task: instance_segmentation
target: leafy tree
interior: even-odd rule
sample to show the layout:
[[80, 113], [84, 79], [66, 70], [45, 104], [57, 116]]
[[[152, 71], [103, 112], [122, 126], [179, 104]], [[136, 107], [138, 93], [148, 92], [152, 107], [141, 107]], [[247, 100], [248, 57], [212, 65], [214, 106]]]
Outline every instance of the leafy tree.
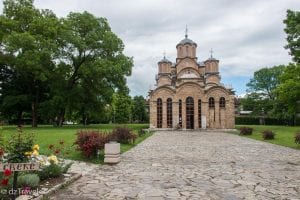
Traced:
[[115, 91], [127, 91], [126, 81], [125, 77], [131, 75], [132, 59], [123, 54], [124, 46], [121, 40], [112, 32], [106, 19], [98, 18], [87, 12], [79, 13], [71, 13], [65, 18], [59, 19], [49, 10], [39, 10], [34, 7], [33, 0], [4, 0], [4, 14], [0, 16], [0, 61], [1, 73], [0, 77], [1, 91], [0, 99], [1, 113], [7, 116], [15, 115], [21, 118], [24, 112], [32, 111], [32, 127], [37, 126], [38, 117], [51, 121], [56, 121], [61, 126], [65, 117], [72, 118], [80, 116], [84, 122], [91, 117], [96, 118], [103, 112], [105, 105], [109, 104]]
[[280, 82], [279, 78], [284, 69], [284, 65], [278, 65], [280, 66], [275, 66], [271, 68], [263, 68], [255, 72], [254, 73], [254, 77], [250, 79], [250, 81], [247, 85], [248, 89], [247, 90], [249, 93], [246, 98], [241, 101], [241, 104], [245, 107], [253, 111], [252, 115], [257, 115], [266, 114], [273, 117], [278, 116], [279, 109], [284, 107], [278, 107], [279, 103], [278, 104], [276, 89]]
[[[94, 105], [97, 104], [96, 108], [103, 106], [111, 101], [111, 97], [115, 89], [123, 90], [127, 89], [125, 76], [131, 75], [132, 59], [127, 57], [123, 54], [124, 46], [121, 40], [112, 32], [106, 19], [102, 18], [98, 18], [87, 12], [82, 13], [70, 13], [66, 18], [62, 20], [63, 29], [61, 53], [59, 61], [56, 71], [56, 82], [53, 88], [53, 97], [59, 100], [55, 106], [58, 111], [58, 123], [61, 127], [66, 111], [70, 113], [80, 110], [83, 117], [90, 111], [96, 111]], [[86, 103], [91, 101], [94, 103]]]
[[246, 84], [248, 88], [247, 92], [253, 92], [257, 93], [258, 97], [261, 98], [266, 98], [272, 100], [276, 98], [275, 90], [279, 83], [279, 77], [281, 73], [282, 73], [284, 69], [284, 65], [278, 65], [280, 66], [275, 66], [271, 68], [266, 67], [254, 72], [254, 77], [250, 79], [250, 82]]
[[131, 97], [126, 94], [122, 93], [115, 93], [113, 96], [112, 104], [111, 109], [113, 119], [111, 120], [115, 123], [127, 123], [131, 121], [131, 117], [132, 101]]
[[300, 64], [289, 64], [291, 65], [287, 66], [280, 78], [281, 83], [277, 89], [279, 98], [283, 103], [287, 105], [289, 113], [295, 115], [297, 111], [297, 104], [300, 100]]
[[134, 123], [135, 122], [146, 122], [148, 121], [148, 117], [146, 111], [145, 104], [145, 100], [143, 96], [135, 96], [133, 99], [132, 115]]
[[[48, 92], [48, 79], [54, 67], [53, 59], [55, 54], [56, 46], [56, 40], [58, 29], [58, 20], [54, 14], [48, 10], [39, 10], [33, 7], [33, 0], [5, 0], [3, 14], [0, 18], [1, 40], [1, 54], [8, 58], [2, 69], [3, 70], [9, 73], [9, 76], [1, 77], [3, 86], [2, 92], [3, 96], [3, 100], [2, 105], [6, 108], [8, 100], [16, 103], [8, 105], [11, 107], [22, 104], [29, 101], [31, 105], [32, 117], [32, 126], [37, 127], [38, 111], [39, 103], [43, 101], [46, 97]], [[22, 113], [23, 108], [17, 106], [19, 110], [19, 113]], [[9, 89], [15, 86], [13, 90]]]
[[287, 36], [287, 40], [288, 44], [284, 47], [290, 50], [290, 53], [293, 59], [296, 63], [300, 63], [300, 12], [298, 11], [287, 10], [287, 17], [284, 21], [284, 22], [286, 26], [284, 30], [286, 32]]

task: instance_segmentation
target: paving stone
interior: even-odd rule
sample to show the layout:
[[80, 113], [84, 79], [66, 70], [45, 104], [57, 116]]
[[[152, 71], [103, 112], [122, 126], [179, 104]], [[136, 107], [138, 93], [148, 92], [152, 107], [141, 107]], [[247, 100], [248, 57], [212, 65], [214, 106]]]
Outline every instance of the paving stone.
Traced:
[[238, 136], [231, 134], [219, 132], [187, 131], [159, 131], [129, 151], [121, 155], [121, 162], [116, 165], [99, 165], [75, 161], [69, 172], [82, 173], [84, 176], [63, 190], [53, 195], [50, 199], [56, 200], [67, 199], [77, 200], [96, 199], [116, 200], [121, 199], [188, 199], [214, 200], [223, 199], [260, 199], [264, 200], [273, 199], [289, 199], [300, 200], [300, 151]]

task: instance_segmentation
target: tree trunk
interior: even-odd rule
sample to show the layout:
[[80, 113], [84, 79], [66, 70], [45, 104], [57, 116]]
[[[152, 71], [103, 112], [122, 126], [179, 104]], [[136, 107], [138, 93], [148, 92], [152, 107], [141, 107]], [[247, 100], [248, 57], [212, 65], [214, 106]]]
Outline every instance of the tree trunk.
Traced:
[[61, 110], [58, 117], [58, 126], [61, 127], [63, 126], [65, 111], [65, 109], [61, 109]]
[[32, 127], [37, 127], [37, 111], [38, 103], [36, 102], [32, 102]]

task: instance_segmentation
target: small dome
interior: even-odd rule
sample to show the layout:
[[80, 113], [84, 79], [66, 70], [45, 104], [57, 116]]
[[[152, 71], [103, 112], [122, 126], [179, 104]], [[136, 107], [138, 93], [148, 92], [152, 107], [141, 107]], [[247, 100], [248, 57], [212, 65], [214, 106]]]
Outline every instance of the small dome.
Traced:
[[162, 62], [167, 63], [171, 63], [171, 64], [173, 63], [164, 56], [163, 59], [158, 62], [159, 63], [164, 63]]
[[218, 63], [219, 59], [218, 61], [215, 57], [214, 59], [212, 56], [208, 58], [205, 62], [210, 61], [217, 61]]

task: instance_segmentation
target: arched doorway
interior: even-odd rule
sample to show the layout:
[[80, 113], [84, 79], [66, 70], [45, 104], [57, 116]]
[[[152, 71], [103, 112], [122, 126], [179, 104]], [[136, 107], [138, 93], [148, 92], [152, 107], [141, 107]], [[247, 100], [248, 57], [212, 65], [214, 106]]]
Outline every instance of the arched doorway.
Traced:
[[194, 101], [192, 97], [188, 97], [186, 100], [186, 128], [189, 129], [194, 129]]

